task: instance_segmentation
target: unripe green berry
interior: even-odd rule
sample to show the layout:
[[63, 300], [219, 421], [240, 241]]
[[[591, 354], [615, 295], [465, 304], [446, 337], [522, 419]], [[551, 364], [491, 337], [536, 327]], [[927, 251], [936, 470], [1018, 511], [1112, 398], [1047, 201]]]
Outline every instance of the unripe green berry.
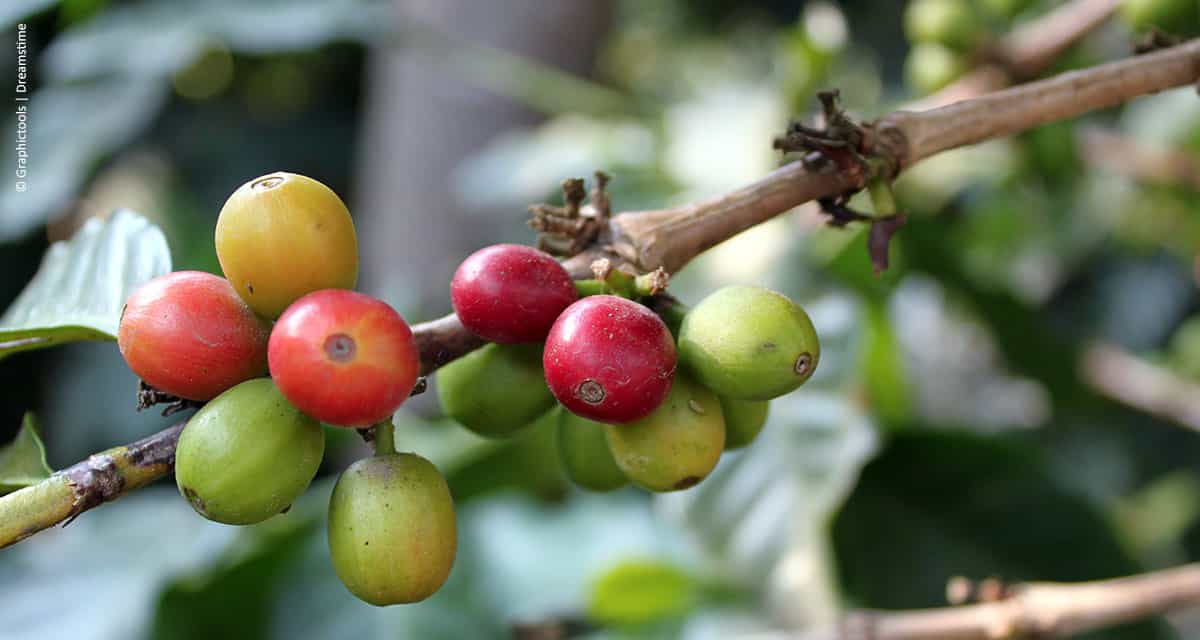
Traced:
[[457, 534], [453, 501], [444, 477], [431, 462], [411, 452], [376, 456], [356, 461], [339, 477], [330, 500], [328, 528], [328, 540], [335, 571], [346, 587], [360, 599], [377, 606], [418, 602], [434, 594], [448, 578], [455, 559]]
[[639, 486], [652, 491], [664, 492], [686, 489], [700, 482], [714, 469], [724, 448], [726, 430], [719, 400], [711, 391], [677, 373], [668, 396], [658, 408], [648, 416], [632, 423], [606, 426], [606, 435], [610, 449], [617, 464], [627, 477]]
[[1195, 0], [1123, 0], [1120, 7], [1120, 16], [1133, 30], [1141, 32], [1155, 28], [1170, 33], [1192, 34], [1196, 32], [1200, 18], [1200, 3]]
[[303, 414], [288, 402], [269, 379], [261, 378], [241, 383], [222, 393], [199, 410], [188, 422], [180, 437], [176, 452], [175, 474], [179, 490], [197, 512], [211, 520], [228, 524], [254, 524], [285, 510], [308, 487], [320, 464], [324, 450], [324, 432], [317, 421]]
[[629, 481], [614, 459], [609, 447], [605, 433], [605, 425], [573, 414], [563, 408], [560, 412], [558, 424], [558, 443], [560, 458], [566, 475], [578, 486], [593, 491], [611, 491], [628, 485]]
[[542, 367], [542, 350], [540, 345], [529, 344], [511, 345], [489, 344], [442, 367], [437, 373], [437, 389], [439, 401], [444, 413], [470, 430], [487, 437], [505, 437], [531, 423], [555, 405], [555, 400], [545, 382]]
[[906, 81], [913, 89], [922, 94], [932, 93], [948, 85], [960, 77], [967, 69], [967, 64], [961, 55], [942, 45], [933, 43], [920, 43], [911, 48], [905, 61], [904, 73]]
[[720, 402], [726, 426], [726, 435], [725, 450], [731, 450], [741, 448], [749, 444], [758, 436], [766, 422], [769, 410], [769, 401], [744, 401], [721, 397]]
[[935, 43], [961, 50], [969, 49], [977, 45], [983, 34], [983, 25], [973, 8], [966, 0], [912, 0], [906, 8], [904, 16], [905, 33], [912, 43]]
[[819, 342], [813, 325], [804, 310], [781, 294], [763, 288], [744, 286], [729, 286], [712, 293], [687, 313], [681, 327], [678, 342], [679, 361], [696, 380], [719, 395], [741, 400], [768, 400], [796, 389], [810, 377], [818, 364], [820, 353]]

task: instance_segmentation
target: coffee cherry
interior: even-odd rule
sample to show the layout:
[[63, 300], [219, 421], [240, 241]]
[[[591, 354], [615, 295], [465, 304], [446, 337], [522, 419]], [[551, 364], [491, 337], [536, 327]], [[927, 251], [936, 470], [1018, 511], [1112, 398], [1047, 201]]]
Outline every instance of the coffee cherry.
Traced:
[[968, 49], [976, 45], [984, 34], [983, 24], [970, 5], [966, 0], [913, 0], [907, 5], [904, 16], [904, 29], [909, 40], [914, 43], [934, 43], [960, 50]]
[[566, 309], [555, 323], [546, 340], [543, 361], [547, 384], [559, 402], [576, 415], [607, 423], [626, 423], [642, 418], [656, 409], [668, 393], [676, 366], [675, 348], [670, 333], [661, 319], [646, 307], [627, 299], [609, 295], [597, 295], [583, 298]]
[[489, 344], [442, 367], [437, 373], [437, 393], [443, 413], [477, 434], [488, 437], [505, 437], [528, 425], [555, 405], [555, 400], [545, 383], [542, 368], [542, 349], [540, 345], [511, 345]]
[[929, 94], [941, 89], [960, 77], [968, 68], [967, 62], [961, 55], [942, 45], [934, 43], [921, 43], [912, 47], [905, 61], [904, 72], [905, 78], [910, 87], [922, 94]]
[[689, 312], [682, 323], [679, 338], [679, 356], [682, 363], [697, 380], [720, 395], [739, 400], [768, 400], [796, 389], [810, 377], [818, 364], [820, 352], [817, 334], [805, 311], [783, 295], [766, 289], [746, 286], [729, 286], [712, 293]]
[[317, 471], [324, 453], [324, 432], [317, 421], [303, 414], [288, 402], [269, 379], [261, 378], [244, 382], [223, 393], [201, 408], [188, 422], [180, 437], [176, 451], [175, 475], [180, 492], [200, 515], [217, 522], [242, 525], [260, 522], [284, 510], [305, 491]]
[[630, 482], [614, 459], [607, 442], [604, 424], [577, 416], [566, 410], [561, 410], [558, 423], [558, 444], [560, 461], [567, 476], [578, 486], [594, 491], [611, 491], [626, 486]]
[[267, 340], [270, 330], [237, 295], [230, 283], [218, 276], [194, 271], [183, 271], [163, 275], [143, 285], [130, 296], [123, 310], [118, 331], [118, 347], [130, 369], [146, 382], [159, 390], [186, 399], [200, 401], [208, 400], [238, 383], [264, 374], [267, 369]]
[[563, 267], [549, 255], [530, 247], [510, 244], [502, 244], [484, 248], [467, 257], [458, 268], [451, 283], [451, 300], [459, 319], [468, 330], [489, 341], [501, 343], [525, 343], [542, 341], [561, 312], [577, 299], [575, 285]]
[[216, 250], [222, 270], [244, 300], [262, 317], [275, 319], [293, 302], [309, 292], [333, 288], [351, 289], [357, 284], [358, 252], [355, 228], [347, 208], [336, 194], [320, 182], [298, 174], [277, 172], [259, 177], [244, 184], [231, 195], [220, 212], [215, 233]]
[[609, 447], [617, 464], [627, 477], [640, 487], [653, 491], [664, 492], [686, 489], [700, 482], [716, 466], [724, 447], [726, 430], [719, 400], [711, 391], [681, 375], [676, 375], [669, 395], [659, 408], [643, 419], [625, 425], [607, 425], [606, 432]]
[[340, 579], [355, 596], [375, 606], [418, 602], [435, 593], [447, 579], [456, 556], [456, 525], [453, 501], [446, 481], [433, 464], [416, 454], [403, 453], [371, 457], [355, 462], [338, 479], [331, 497], [328, 521], [328, 541], [335, 570]]
[[1120, 16], [1135, 31], [1147, 31], [1154, 28], [1171, 33], [1193, 34], [1197, 31], [1197, 23], [1200, 19], [1200, 4], [1193, 0], [1123, 0], [1120, 7]]
[[268, 351], [270, 371], [283, 394], [305, 413], [329, 424], [348, 427], [365, 427], [390, 417], [407, 398], [415, 385], [420, 365], [418, 352], [409, 326], [399, 314], [384, 302], [361, 293], [336, 288], [307, 294], [290, 307], [277, 322], [270, 336]]
[[721, 397], [719, 398], [726, 427], [726, 435], [725, 450], [731, 450], [741, 448], [749, 444], [758, 436], [766, 422], [769, 409], [769, 401], [744, 401]]

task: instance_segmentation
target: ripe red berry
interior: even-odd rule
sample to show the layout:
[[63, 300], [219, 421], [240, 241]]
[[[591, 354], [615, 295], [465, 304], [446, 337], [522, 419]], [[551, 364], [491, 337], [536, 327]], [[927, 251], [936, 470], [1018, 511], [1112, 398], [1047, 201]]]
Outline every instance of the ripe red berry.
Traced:
[[546, 340], [543, 363], [547, 384], [558, 400], [574, 414], [600, 422], [621, 423], [634, 421], [651, 413], [661, 404], [670, 389], [676, 366], [675, 346], [668, 329], [661, 319], [646, 307], [627, 299], [608, 295], [585, 297], [566, 309], [555, 323]]
[[578, 298], [573, 281], [563, 267], [549, 255], [531, 247], [509, 244], [502, 244], [484, 248], [467, 257], [459, 266], [451, 283], [451, 300], [459, 319], [468, 330], [487, 340], [500, 343], [519, 343], [538, 342], [544, 339], [560, 313]]
[[238, 383], [263, 375], [267, 370], [267, 341], [270, 329], [240, 298], [227, 280], [211, 274], [192, 271], [182, 271], [164, 275], [150, 281], [135, 291], [128, 299], [122, 314], [117, 337], [119, 349], [131, 370], [147, 383], [160, 390], [189, 400], [206, 401]]
[[329, 289], [307, 294], [291, 305], [278, 320], [270, 336], [268, 355], [271, 374], [283, 395], [303, 412], [321, 421], [337, 426], [364, 427], [389, 418], [411, 393], [418, 375], [419, 356], [410, 328], [401, 315], [385, 303], [367, 295], [347, 290]]

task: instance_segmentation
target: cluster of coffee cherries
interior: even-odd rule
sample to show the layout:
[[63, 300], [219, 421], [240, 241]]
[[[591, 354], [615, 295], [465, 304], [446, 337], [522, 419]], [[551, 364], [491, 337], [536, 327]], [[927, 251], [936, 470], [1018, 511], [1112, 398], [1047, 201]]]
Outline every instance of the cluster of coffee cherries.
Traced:
[[347, 208], [333, 191], [309, 177], [281, 172], [260, 177], [237, 188], [221, 210], [216, 229], [215, 246], [224, 277], [185, 270], [158, 277], [136, 290], [124, 306], [117, 341], [127, 365], [156, 393], [204, 404], [182, 430], [176, 452], [176, 477], [179, 490], [198, 513], [220, 523], [244, 525], [260, 522], [287, 510], [312, 482], [324, 455], [326, 426], [353, 428], [375, 427], [376, 455], [353, 463], [337, 480], [329, 506], [328, 539], [335, 571], [351, 593], [375, 605], [416, 602], [437, 591], [450, 573], [456, 553], [456, 524], [452, 498], [446, 481], [432, 463], [414, 454], [394, 452], [391, 417], [414, 390], [421, 363], [410, 325], [385, 302], [352, 290], [357, 281], [358, 251], [355, 229]]
[[539, 420], [548, 411], [556, 411], [559, 457], [568, 478], [584, 489], [609, 492], [632, 483], [655, 493], [686, 489], [706, 478], [724, 451], [744, 447], [758, 435], [767, 419], [769, 400], [794, 390], [810, 378], [819, 360], [819, 343], [811, 321], [803, 309], [782, 294], [758, 287], [732, 286], [717, 290], [691, 309], [657, 293], [663, 282], [643, 286], [644, 279], [601, 264], [595, 267], [597, 279], [574, 281], [561, 264], [548, 254], [520, 245], [495, 245], [472, 254], [459, 266], [451, 285], [451, 300], [464, 327], [492, 343], [443, 367], [438, 374], [438, 393], [443, 412], [470, 430], [487, 437], [506, 437]]
[[[122, 315], [117, 342], [128, 365], [156, 393], [204, 404], [181, 432], [176, 454], [176, 480], [181, 493], [202, 516], [226, 524], [254, 524], [285, 511], [309, 486], [324, 457], [324, 427], [373, 428], [376, 455], [354, 463], [338, 477], [329, 506], [328, 539], [335, 571], [353, 594], [376, 606], [420, 601], [438, 590], [448, 576], [457, 551], [454, 505], [445, 479], [431, 463], [415, 454], [395, 452], [391, 418], [419, 381], [420, 358], [409, 324], [385, 302], [354, 291], [358, 268], [357, 238], [348, 210], [335, 193], [315, 180], [287, 172], [253, 179], [235, 191], [221, 210], [216, 229], [216, 250], [225, 278], [201, 272], [176, 272], [154, 279], [130, 295]], [[690, 309], [660, 293], [666, 274], [637, 276], [599, 264], [594, 279], [575, 281], [554, 257], [530, 247], [498, 244], [473, 253], [459, 267], [451, 284], [451, 300], [463, 327], [491, 343], [444, 366], [437, 376], [438, 396], [446, 415], [487, 438], [509, 436], [555, 411], [561, 461], [569, 478], [585, 489], [608, 491], [633, 483], [654, 492], [693, 487], [712, 471], [724, 450], [748, 445], [763, 427], [771, 399], [795, 389], [811, 377], [819, 358], [818, 338], [806, 313], [788, 298], [763, 288], [736, 286], [718, 290]]]

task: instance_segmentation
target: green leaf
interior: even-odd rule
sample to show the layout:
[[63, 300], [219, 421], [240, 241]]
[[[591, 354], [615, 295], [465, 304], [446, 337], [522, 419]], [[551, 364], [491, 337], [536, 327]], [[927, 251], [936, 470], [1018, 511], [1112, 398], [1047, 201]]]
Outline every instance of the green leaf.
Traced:
[[198, 516], [172, 485], [145, 488], [122, 498], [117, 505], [90, 511], [66, 528], [44, 532], [0, 553], [0, 619], [4, 620], [3, 638], [16, 639], [85, 637], [99, 639], [150, 638], [148, 626], [163, 588], [177, 576], [194, 575], [221, 558], [243, 529], [211, 523]]
[[[655, 495], [656, 505], [665, 518], [688, 532], [698, 545], [717, 580], [728, 586], [750, 590], [761, 588], [765, 577], [778, 570], [781, 562], [798, 554], [824, 554], [826, 524], [852, 489], [862, 467], [877, 449], [877, 434], [871, 417], [846, 395], [801, 389], [772, 400], [767, 422], [758, 438], [745, 449], [726, 453], [714, 472], [691, 490]], [[801, 598], [815, 602], [825, 599], [828, 586], [823, 579], [813, 579]]]
[[44, 446], [38, 435], [36, 421], [32, 413], [25, 413], [22, 426], [14, 440], [0, 449], [0, 495], [6, 494], [21, 488], [35, 484], [50, 476], [52, 471], [47, 463]]
[[57, 0], [6, 0], [0, 7], [0, 25], [4, 26], [7, 32], [13, 33], [9, 28], [23, 19], [46, 10], [57, 4]]
[[56, 243], [49, 248], [35, 276], [0, 319], [0, 358], [21, 351], [51, 346], [70, 341], [115, 339], [123, 303], [133, 291], [147, 281], [172, 270], [170, 256], [163, 232], [144, 217], [127, 210], [119, 210], [105, 221], [91, 219], [70, 240]]
[[214, 638], [264, 638], [271, 623], [273, 600], [283, 574], [297, 562], [312, 538], [319, 536], [323, 545], [324, 531], [319, 519], [307, 518], [287, 526], [263, 526], [242, 528], [236, 541], [214, 565], [194, 573], [181, 576], [167, 587], [160, 596], [152, 627], [152, 638], [183, 640]]
[[[42, 75], [37, 76], [40, 87], [33, 93], [29, 104], [28, 147], [35, 157], [31, 160], [28, 189], [21, 191], [11, 187], [0, 191], [0, 241], [7, 241], [26, 235], [57, 213], [71, 207], [101, 161], [126, 145], [149, 126], [170, 95], [168, 84], [157, 79], [128, 74], [115, 74], [66, 84], [44, 83]], [[17, 167], [17, 153], [10, 153], [0, 160], [0, 169], [12, 177]], [[15, 113], [0, 124], [15, 132], [17, 124]], [[138, 50], [135, 44], [126, 42], [117, 46]], [[46, 63], [41, 56], [36, 56], [40, 68]]]
[[[898, 609], [946, 606], [945, 591], [949, 578], [962, 575], [974, 579], [994, 577], [1006, 582], [1095, 580], [1137, 573], [1141, 570], [1118, 541], [1108, 518], [1085, 499], [1066, 489], [1051, 475], [1036, 443], [1026, 437], [985, 437], [964, 432], [940, 433], [907, 429], [897, 433], [883, 454], [866, 466], [856, 488], [835, 520], [832, 530], [839, 576], [845, 593], [860, 607]], [[1152, 621], [1108, 630], [1088, 637], [1154, 640], [1169, 637], [1158, 622]]]
[[[477, 457], [448, 472], [448, 480], [456, 500], [467, 500], [473, 497], [506, 489], [519, 488], [533, 494], [549, 498], [560, 498], [567, 489], [567, 481], [558, 459], [557, 438], [557, 404], [527, 427], [522, 429], [510, 439], [489, 441], [495, 444]], [[462, 426], [448, 425], [449, 430], [466, 431]]]
[[864, 382], [871, 406], [877, 416], [884, 424], [895, 424], [907, 420], [912, 414], [912, 391], [908, 383], [908, 373], [905, 366], [903, 349], [892, 327], [886, 306], [880, 302], [868, 300], [865, 311], [866, 321], [861, 366]]
[[695, 604], [699, 589], [695, 580], [681, 569], [672, 564], [654, 560], [625, 560], [610, 568], [600, 575], [592, 586], [589, 607], [589, 616], [602, 623], [616, 625], [638, 625], [678, 616], [684, 613]]

